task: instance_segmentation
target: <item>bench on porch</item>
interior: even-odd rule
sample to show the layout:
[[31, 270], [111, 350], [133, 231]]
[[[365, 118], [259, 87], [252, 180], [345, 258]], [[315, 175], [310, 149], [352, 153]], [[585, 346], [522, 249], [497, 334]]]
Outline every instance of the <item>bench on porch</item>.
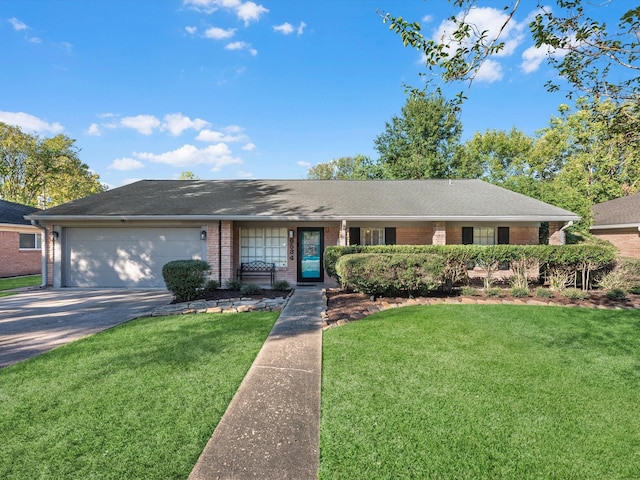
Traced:
[[258, 276], [269, 277], [271, 286], [273, 284], [275, 276], [275, 263], [269, 263], [262, 261], [254, 261], [252, 262], [241, 263], [240, 268], [238, 268], [237, 273], [238, 278], [242, 281], [244, 276], [253, 277]]

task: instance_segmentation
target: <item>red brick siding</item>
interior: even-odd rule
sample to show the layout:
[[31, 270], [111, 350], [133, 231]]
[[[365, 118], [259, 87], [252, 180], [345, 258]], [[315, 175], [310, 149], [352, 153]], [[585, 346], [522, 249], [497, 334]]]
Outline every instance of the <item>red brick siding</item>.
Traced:
[[396, 227], [396, 243], [399, 245], [427, 245], [432, 243], [433, 235], [433, 228], [430, 226], [426, 227]]
[[564, 239], [565, 235], [561, 230], [564, 225], [564, 222], [549, 222], [549, 242], [548, 240], [549, 245], [559, 245], [564, 244]]
[[26, 275], [37, 274], [41, 273], [42, 265], [42, 255], [41, 250], [19, 250], [19, 232], [9, 231], [0, 231], [0, 277], [5, 277]]
[[631, 228], [627, 229], [619, 229], [597, 230], [591, 232], [597, 237], [610, 242], [619, 250], [621, 256], [631, 257], [640, 259], [640, 233], [637, 228]]
[[535, 245], [539, 243], [539, 227], [510, 227], [509, 232], [509, 243], [515, 245]]

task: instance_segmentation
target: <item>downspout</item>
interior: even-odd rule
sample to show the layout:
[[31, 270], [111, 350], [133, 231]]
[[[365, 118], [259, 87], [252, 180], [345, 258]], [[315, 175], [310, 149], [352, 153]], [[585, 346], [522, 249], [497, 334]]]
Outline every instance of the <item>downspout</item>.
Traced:
[[46, 227], [41, 226], [38, 220], [31, 220], [31, 224], [36, 227], [42, 230], [43, 241], [42, 242], [42, 251], [41, 268], [42, 282], [40, 286], [42, 288], [47, 288], [47, 281], [48, 277], [47, 272], [48, 248], [48, 244], [46, 232]]
[[222, 283], [222, 270], [221, 266], [222, 258], [222, 244], [221, 246], [222, 238], [222, 220], [219, 220], [218, 227], [218, 278], [218, 282], [221, 287]]
[[569, 221], [567, 224], [560, 228], [562, 229], [558, 230], [560, 231], [562, 236], [561, 237], [562, 245], [565, 245], [566, 243], [566, 237], [565, 230], [570, 227], [573, 226], [574, 222], [573, 221]]

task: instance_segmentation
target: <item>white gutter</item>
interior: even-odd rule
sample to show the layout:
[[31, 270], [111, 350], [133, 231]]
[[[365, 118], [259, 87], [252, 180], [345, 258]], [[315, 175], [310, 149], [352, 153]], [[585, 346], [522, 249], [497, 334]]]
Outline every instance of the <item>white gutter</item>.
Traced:
[[620, 228], [637, 228], [640, 232], [640, 224], [636, 223], [631, 223], [627, 224], [622, 224], [600, 225], [593, 225], [589, 228], [592, 230], [619, 229]]
[[450, 221], [458, 222], [465, 221], [476, 222], [480, 221], [501, 222], [528, 222], [557, 221], [566, 222], [579, 221], [580, 217], [576, 216], [546, 215], [487, 216], [474, 216], [470, 215], [460, 216], [437, 216], [433, 215], [417, 216], [404, 216], [356, 215], [352, 216], [338, 215], [294, 215], [264, 214], [262, 215], [143, 215], [121, 216], [99, 215], [80, 215], [30, 216], [28, 219], [41, 221], [47, 223], [58, 223], [67, 221], [119, 221], [123, 223], [130, 221], [216, 221], [220, 220], [243, 221], [339, 221], [343, 220], [352, 221]]

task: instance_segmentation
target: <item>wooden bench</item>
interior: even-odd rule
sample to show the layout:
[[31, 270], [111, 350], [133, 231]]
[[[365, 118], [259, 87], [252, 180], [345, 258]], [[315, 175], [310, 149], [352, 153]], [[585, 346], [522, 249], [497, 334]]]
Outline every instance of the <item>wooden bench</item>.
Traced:
[[275, 275], [275, 263], [269, 263], [261, 261], [254, 261], [252, 262], [241, 263], [240, 268], [238, 268], [237, 273], [238, 278], [242, 281], [244, 276], [253, 277], [257, 276], [268, 277], [270, 278], [270, 284], [272, 285], [274, 281]]

